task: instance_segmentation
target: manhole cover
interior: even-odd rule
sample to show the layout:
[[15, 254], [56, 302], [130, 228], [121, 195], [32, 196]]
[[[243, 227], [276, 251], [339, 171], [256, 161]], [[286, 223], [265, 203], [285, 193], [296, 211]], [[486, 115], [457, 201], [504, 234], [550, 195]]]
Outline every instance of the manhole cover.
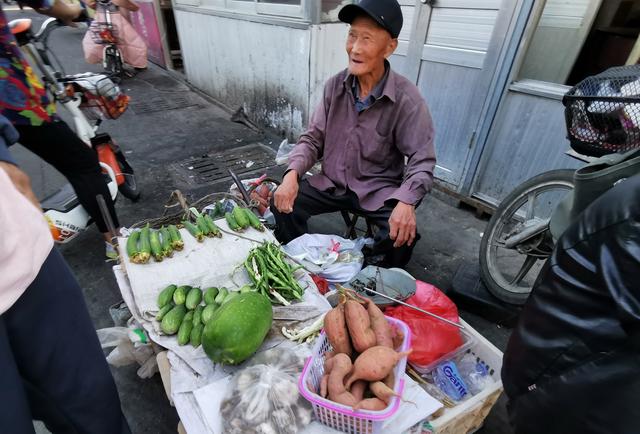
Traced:
[[226, 180], [232, 180], [227, 170], [230, 169], [240, 177], [244, 177], [248, 174], [256, 172], [262, 172], [271, 167], [275, 166], [275, 151], [259, 142], [222, 152], [209, 154], [201, 157], [193, 158], [171, 165], [172, 173], [178, 176], [181, 181], [191, 186], [210, 184]]
[[143, 101], [139, 100], [131, 103], [130, 106], [134, 113], [139, 114], [143, 114], [163, 111], [179, 109], [194, 106], [198, 106], [198, 104], [189, 100], [184, 96], [175, 96], [170, 98], [160, 97], [152, 97]]

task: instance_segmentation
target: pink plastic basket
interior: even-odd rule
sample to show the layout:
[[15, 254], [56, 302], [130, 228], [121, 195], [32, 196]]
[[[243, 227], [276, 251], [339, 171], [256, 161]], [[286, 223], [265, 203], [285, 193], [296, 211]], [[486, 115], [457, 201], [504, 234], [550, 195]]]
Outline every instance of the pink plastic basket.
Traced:
[[[403, 357], [394, 368], [395, 380], [394, 390], [398, 396], [394, 397], [386, 409], [379, 411], [367, 411], [363, 410], [355, 411], [350, 407], [333, 402], [321, 397], [317, 392], [324, 372], [324, 353], [333, 350], [323, 330], [312, 351], [312, 355], [306, 362], [299, 380], [298, 387], [301, 394], [312, 404], [316, 420], [326, 425], [343, 432], [354, 434], [372, 434], [381, 433], [384, 422], [395, 414], [400, 406], [402, 393], [404, 389], [404, 381], [403, 377], [408, 357]], [[406, 351], [410, 348], [411, 332], [408, 326], [403, 322], [394, 318], [386, 317], [391, 326], [401, 330], [404, 336], [403, 342], [397, 351]]]

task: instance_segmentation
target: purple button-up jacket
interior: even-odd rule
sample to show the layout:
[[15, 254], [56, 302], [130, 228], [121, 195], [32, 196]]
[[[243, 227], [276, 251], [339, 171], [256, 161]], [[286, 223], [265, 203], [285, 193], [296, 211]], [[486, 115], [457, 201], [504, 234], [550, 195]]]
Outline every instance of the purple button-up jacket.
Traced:
[[434, 130], [430, 113], [417, 87], [402, 76], [390, 70], [382, 95], [373, 105], [360, 113], [357, 112], [351, 87], [353, 76], [344, 70], [328, 80], [325, 86], [323, 98], [312, 116], [308, 129], [301, 137], [290, 155], [288, 170], [295, 170], [300, 177], [318, 161], [322, 159], [322, 172], [309, 178], [310, 185], [321, 191], [331, 190], [336, 195], [345, 194], [348, 188], [357, 195], [362, 208], [372, 211], [380, 209], [389, 199], [416, 205], [432, 187], [435, 162]]

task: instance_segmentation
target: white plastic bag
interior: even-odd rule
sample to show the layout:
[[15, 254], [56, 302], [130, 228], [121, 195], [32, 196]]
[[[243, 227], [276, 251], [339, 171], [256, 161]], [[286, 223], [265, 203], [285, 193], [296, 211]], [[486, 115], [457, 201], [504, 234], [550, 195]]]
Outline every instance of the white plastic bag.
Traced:
[[96, 330], [102, 349], [115, 347], [106, 357], [107, 362], [111, 365], [117, 367], [125, 366], [135, 363], [141, 366], [137, 374], [142, 378], [149, 378], [155, 374], [158, 370], [156, 359], [157, 348], [148, 340], [146, 335], [137, 322], [134, 320], [129, 322], [128, 327], [113, 327]]
[[365, 245], [372, 245], [373, 241], [371, 238], [359, 238], [355, 240], [346, 239], [335, 235], [317, 234], [305, 234], [293, 240], [283, 247], [286, 253], [303, 264], [309, 263], [318, 268], [318, 275], [333, 283], [340, 283], [349, 281], [361, 270], [364, 259], [362, 250]]
[[289, 143], [287, 139], [284, 139], [281, 143], [278, 149], [275, 161], [277, 165], [282, 165], [288, 162], [289, 155], [297, 143]]
[[237, 372], [232, 379], [220, 409], [223, 420], [224, 434], [294, 434], [299, 432], [311, 422], [312, 412], [311, 406], [298, 392], [297, 382], [304, 364], [304, 359], [291, 350], [274, 349], [256, 355], [249, 366]]

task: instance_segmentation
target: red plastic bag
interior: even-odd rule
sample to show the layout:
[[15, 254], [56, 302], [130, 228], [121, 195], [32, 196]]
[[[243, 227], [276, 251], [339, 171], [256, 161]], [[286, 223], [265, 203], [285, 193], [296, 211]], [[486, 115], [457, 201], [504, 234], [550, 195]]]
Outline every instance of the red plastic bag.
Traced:
[[[422, 366], [427, 365], [443, 355], [452, 351], [462, 345], [463, 341], [458, 328], [445, 323], [413, 309], [401, 305], [393, 307], [385, 309], [385, 314], [405, 322], [411, 330], [412, 334], [411, 346], [413, 350], [408, 358], [409, 362]], [[416, 281], [416, 291], [415, 295], [406, 300], [407, 303], [455, 322], [459, 322], [458, 310], [456, 306], [444, 293], [434, 286], [420, 281]]]

